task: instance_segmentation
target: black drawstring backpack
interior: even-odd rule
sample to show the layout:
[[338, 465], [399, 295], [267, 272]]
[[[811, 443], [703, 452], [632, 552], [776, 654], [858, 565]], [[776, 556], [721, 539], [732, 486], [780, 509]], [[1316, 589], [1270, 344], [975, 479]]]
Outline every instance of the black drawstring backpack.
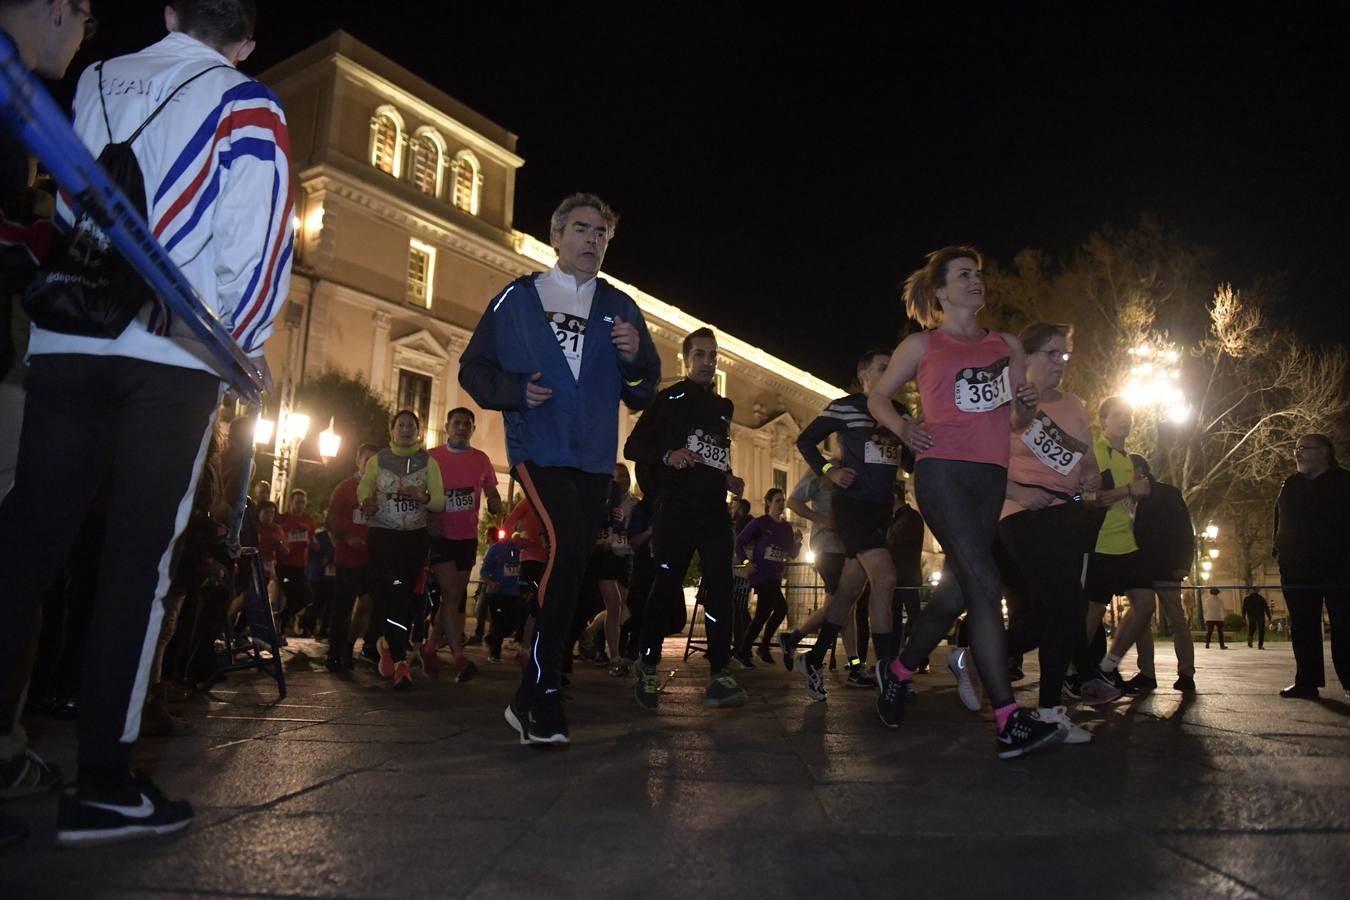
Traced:
[[[73, 198], [74, 228], [60, 251], [40, 269], [22, 298], [22, 306], [37, 327], [60, 333], [115, 339], [155, 296], [149, 285], [126, 262], [107, 236], [110, 223], [77, 196]], [[189, 78], [173, 90], [125, 141], [114, 142], [103, 89], [103, 62], [96, 65], [101, 105], [110, 140], [98, 157], [98, 163], [123, 192], [143, 221], [147, 217], [145, 180], [132, 148], [136, 139], [185, 86], [213, 69], [231, 67], [221, 64], [213, 65]]]

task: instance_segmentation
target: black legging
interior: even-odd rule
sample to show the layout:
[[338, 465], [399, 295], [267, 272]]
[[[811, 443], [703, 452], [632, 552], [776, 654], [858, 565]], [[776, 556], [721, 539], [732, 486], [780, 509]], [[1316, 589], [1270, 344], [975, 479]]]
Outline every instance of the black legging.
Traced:
[[414, 613], [415, 588], [426, 562], [429, 539], [426, 530], [400, 531], [371, 526], [368, 535], [369, 567], [370, 584], [374, 600], [375, 627], [382, 633], [396, 663], [405, 659], [409, 642], [409, 631]]
[[995, 710], [1014, 702], [1007, 670], [1006, 638], [1001, 612], [1002, 586], [992, 549], [1005, 493], [1007, 473], [1004, 467], [990, 464], [929, 458], [918, 461], [915, 470], [916, 499], [923, 518], [946, 553], [942, 578], [932, 598], [916, 619], [900, 658], [904, 667], [915, 671], [945, 636], [963, 610], [967, 613], [972, 655]]
[[998, 527], [1002, 552], [998, 555], [1008, 595], [1009, 609], [1019, 613], [1011, 616], [1007, 633], [1008, 653], [1018, 655], [1038, 647], [1041, 673], [1039, 706], [1050, 709], [1061, 704], [1061, 687], [1076, 646], [1082, 636], [1087, 607], [1081, 580], [1084, 552], [1080, 539], [1085, 531], [1085, 513], [1078, 503], [1064, 503], [1042, 509], [1024, 511], [1003, 519]]
[[757, 601], [755, 614], [748, 628], [736, 646], [735, 653], [739, 656], [749, 652], [749, 648], [753, 646], [762, 629], [764, 629], [763, 643], [765, 647], [771, 646], [777, 629], [787, 615], [787, 604], [778, 580], [755, 586]]

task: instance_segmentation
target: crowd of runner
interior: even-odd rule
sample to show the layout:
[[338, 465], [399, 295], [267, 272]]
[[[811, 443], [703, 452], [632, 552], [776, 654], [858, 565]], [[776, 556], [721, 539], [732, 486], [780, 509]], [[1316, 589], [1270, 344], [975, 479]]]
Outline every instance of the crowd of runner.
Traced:
[[[245, 417], [218, 428], [221, 388], [216, 375], [153, 302], [114, 334], [34, 327], [16, 480], [0, 509], [0, 586], [15, 626], [0, 631], [7, 666], [0, 688], [0, 798], [39, 792], [62, 784], [62, 777], [27, 745], [22, 707], [79, 716], [79, 776], [59, 805], [57, 841], [77, 847], [182, 830], [194, 819], [190, 803], [168, 799], [130, 760], [138, 737], [187, 730], [165, 707], [166, 681], [206, 687], [245, 626], [238, 548], [221, 541], [233, 516], [243, 516], [242, 546], [256, 548], [276, 619], [251, 641], [301, 635], [327, 641], [325, 667], [338, 678], [365, 659], [394, 690], [414, 690], [414, 665], [433, 679], [448, 667], [461, 685], [479, 674], [465, 648], [482, 644], [489, 662], [517, 664], [521, 680], [503, 714], [523, 745], [570, 743], [563, 689], [578, 658], [631, 681], [637, 707], [660, 713], [662, 644], [688, 623], [684, 584], [696, 556], [708, 669], [703, 705], [726, 710], [749, 700], [733, 672], [783, 663], [812, 702], [827, 701], [826, 658], [843, 637], [847, 686], [874, 691], [878, 728], [901, 728], [914, 681], [944, 639], [960, 702], [975, 712], [989, 704], [998, 757], [1093, 739], [1070, 715], [1070, 704], [1106, 704], [1158, 689], [1150, 623], [1159, 605], [1176, 642], [1177, 692], [1196, 690], [1194, 652], [1179, 589], [1195, 553], [1190, 519], [1180, 495], [1125, 450], [1133, 410], [1118, 396], [1100, 404], [1096, 440], [1085, 404], [1061, 386], [1071, 354], [1071, 325], [1036, 322], [1014, 336], [979, 324], [985, 301], [981, 254], [968, 246], [938, 249], [904, 284], [904, 310], [923, 330], [857, 357], [855, 391], [828, 403], [795, 441], [810, 472], [790, 493], [772, 488], [754, 516], [732, 458], [733, 401], [717, 393], [718, 337], [705, 326], [683, 337], [683, 377], [663, 387], [661, 361], [636, 301], [598, 275], [618, 218], [595, 194], [572, 194], [555, 210], [548, 230], [558, 260], [548, 271], [516, 278], [490, 300], [460, 360], [459, 383], [480, 409], [503, 414], [510, 475], [524, 497], [507, 511], [491, 459], [471, 445], [477, 415], [467, 406], [449, 411], [444, 444], [426, 449], [421, 418], [406, 408], [393, 415], [386, 444], [364, 444], [316, 523], [303, 489], [276, 498], [259, 482], [241, 511], [252, 436]], [[271, 93], [233, 68], [253, 51], [256, 8], [250, 0], [180, 1], [166, 12], [167, 38], [107, 66], [126, 83], [155, 78], [202, 95], [172, 106], [102, 91], [103, 63], [85, 72], [75, 98], [77, 132], [94, 153], [125, 132], [124, 151], [150, 125], [154, 147], [185, 146], [178, 158], [135, 148], [147, 178], [169, 189], [201, 148], [194, 134], [228, 140], [231, 121], [267, 124], [267, 151], [251, 128], [247, 153], [207, 155], [210, 166], [232, 165], [222, 192], [164, 202], [150, 212], [174, 232], [175, 262], [252, 355], [259, 353], [285, 296], [292, 239], [284, 115]], [[1314, 698], [1322, 686], [1321, 608], [1327, 604], [1336, 673], [1349, 686], [1350, 486], [1326, 435], [1305, 434], [1277, 505], [1276, 540], [1299, 670], [1285, 697]], [[95, 21], [70, 0], [0, 0], [0, 39], [16, 44], [26, 67], [58, 78]], [[9, 136], [0, 146], [6, 239], [22, 280], [41, 262], [38, 224], [7, 219], [28, 160]], [[807, 522], [824, 601], [788, 631], [784, 574], [804, 545], [787, 512]], [[927, 603], [918, 601], [925, 527], [942, 547], [943, 565]], [[1032, 649], [1041, 662], [1036, 702], [1019, 706], [1013, 688]], [[1103, 611], [1122, 594], [1129, 608], [1107, 645]], [[620, 403], [641, 415], [621, 448], [617, 421]], [[474, 634], [466, 633], [470, 578], [479, 569]], [[23, 838], [24, 824], [0, 818], [0, 844]], [[912, 411], [894, 399], [913, 380], [921, 408]], [[1126, 680], [1119, 665], [1133, 647], [1140, 671]], [[59, 470], [67, 493], [52, 503], [50, 472]], [[479, 548], [485, 510], [496, 540]], [[272, 281], [238, 277], [266, 265]], [[275, 216], [238, 216], [271, 202]]]

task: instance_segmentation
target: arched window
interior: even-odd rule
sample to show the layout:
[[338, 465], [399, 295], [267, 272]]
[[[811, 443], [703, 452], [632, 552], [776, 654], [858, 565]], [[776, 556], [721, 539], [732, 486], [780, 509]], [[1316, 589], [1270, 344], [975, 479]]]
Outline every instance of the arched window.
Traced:
[[403, 136], [403, 119], [394, 108], [386, 105], [377, 109], [371, 117], [371, 136], [370, 161], [374, 167], [394, 177], [398, 177], [400, 173], [401, 151]]
[[411, 142], [412, 156], [412, 180], [415, 187], [424, 193], [433, 196], [439, 196], [441, 185], [441, 164], [443, 153], [443, 145], [439, 135], [429, 128], [418, 129]]
[[471, 151], [463, 150], [456, 155], [452, 168], [454, 180], [452, 201], [455, 207], [474, 215], [478, 214], [481, 189], [481, 176], [479, 162]]

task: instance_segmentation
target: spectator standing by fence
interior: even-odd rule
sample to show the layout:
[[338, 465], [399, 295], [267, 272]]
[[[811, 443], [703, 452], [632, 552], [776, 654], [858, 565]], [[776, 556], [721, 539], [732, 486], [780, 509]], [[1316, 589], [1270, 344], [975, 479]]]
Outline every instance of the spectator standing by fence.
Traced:
[[1338, 465], [1333, 445], [1325, 434], [1306, 434], [1296, 442], [1295, 459], [1298, 471], [1285, 480], [1275, 506], [1275, 556], [1279, 563], [1283, 590], [1290, 613], [1290, 629], [1296, 663], [1295, 682], [1280, 692], [1286, 698], [1315, 699], [1325, 682], [1323, 654], [1322, 611], [1324, 603], [1330, 623], [1332, 660], [1343, 689], [1350, 691], [1350, 473]]

